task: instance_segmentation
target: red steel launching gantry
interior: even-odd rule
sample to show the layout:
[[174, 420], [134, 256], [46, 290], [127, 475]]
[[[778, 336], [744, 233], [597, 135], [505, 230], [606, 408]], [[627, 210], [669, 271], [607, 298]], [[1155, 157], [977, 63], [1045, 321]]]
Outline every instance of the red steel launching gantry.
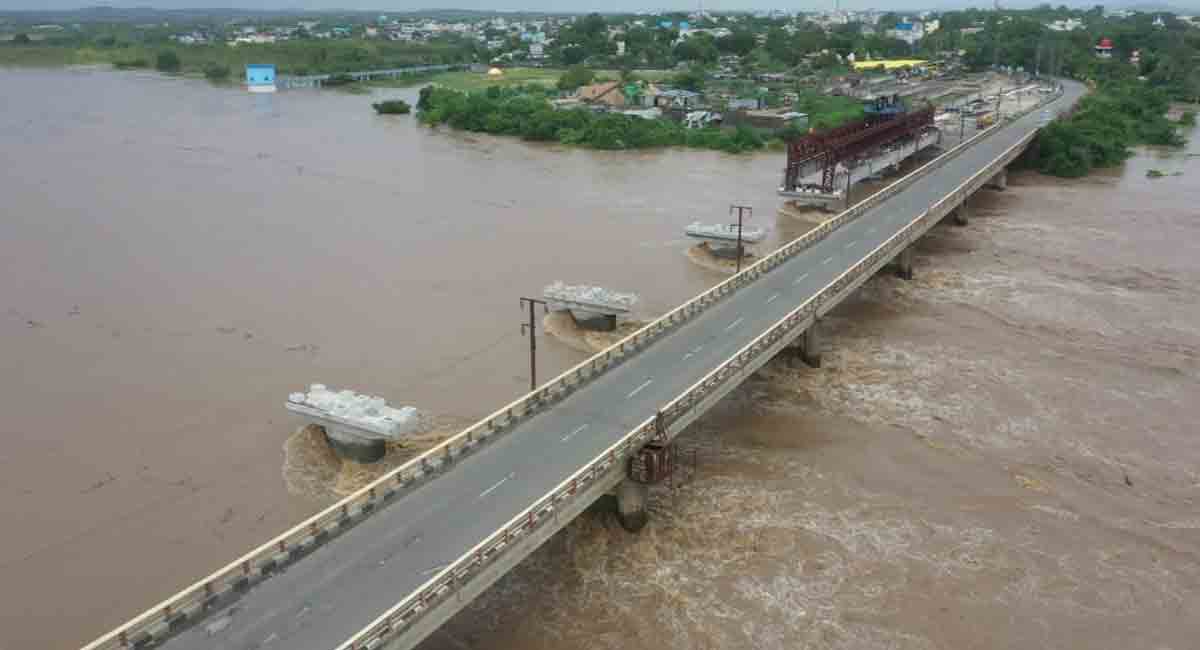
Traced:
[[894, 142], [918, 136], [932, 128], [934, 123], [934, 108], [930, 106], [914, 111], [906, 111], [898, 97], [875, 99], [867, 105], [867, 116], [860, 120], [821, 132], [810, 133], [789, 143], [787, 164], [780, 193], [789, 197], [798, 192], [801, 179], [818, 169], [822, 171], [820, 184], [809, 187], [812, 191], [825, 194], [835, 194], [835, 176], [839, 166], [853, 170], [859, 157]]

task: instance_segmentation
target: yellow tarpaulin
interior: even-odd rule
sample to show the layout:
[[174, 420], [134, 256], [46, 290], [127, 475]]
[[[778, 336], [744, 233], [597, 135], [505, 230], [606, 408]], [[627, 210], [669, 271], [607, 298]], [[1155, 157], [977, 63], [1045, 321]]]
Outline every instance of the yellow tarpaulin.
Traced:
[[910, 59], [905, 59], [901, 60], [884, 60], [856, 61], [852, 64], [856, 70], [869, 69], [876, 69], [883, 65], [885, 70], [889, 70], [906, 67], [915, 67], [924, 66], [927, 62], [926, 60]]

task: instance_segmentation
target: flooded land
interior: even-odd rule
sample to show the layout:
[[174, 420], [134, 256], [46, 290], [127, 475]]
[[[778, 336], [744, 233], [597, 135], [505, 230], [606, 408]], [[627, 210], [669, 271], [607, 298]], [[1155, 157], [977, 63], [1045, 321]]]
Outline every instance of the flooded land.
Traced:
[[[0, 650], [76, 647], [323, 506], [372, 470], [338, 467], [282, 408], [288, 393], [316, 381], [384, 396], [434, 415], [430, 441], [522, 393], [529, 379], [518, 300], [557, 280], [639, 293], [637, 320], [647, 320], [726, 277], [688, 262], [685, 224], [724, 219], [730, 203], [755, 205], [754, 223], [771, 231], [762, 251], [807, 229], [807, 222], [775, 212], [783, 154], [736, 156], [690, 150], [608, 154], [420, 128], [411, 117], [377, 117], [364, 97], [312, 91], [255, 96], [190, 80], [96, 70], [0, 70], [0, 145], [8, 162], [0, 171], [0, 378], [5, 416], [0, 429]], [[630, 536], [604, 511], [583, 515], [423, 645], [427, 648], [985, 648], [1002, 647], [1189, 648], [1200, 631], [1200, 377], [1200, 144], [1185, 152], [1143, 151], [1123, 168], [1069, 183], [1025, 172], [1011, 174], [1008, 191], [979, 193], [969, 227], [939, 227], [919, 245], [913, 282], [879, 276], [824, 323], [824, 367], [815, 371], [787, 358], [775, 360], [679, 440], [696, 465], [679, 484], [656, 492], [650, 526]], [[548, 336], [539, 345], [539, 375], [551, 376], [587, 354]], [[1146, 179], [1151, 167], [1183, 175]]]

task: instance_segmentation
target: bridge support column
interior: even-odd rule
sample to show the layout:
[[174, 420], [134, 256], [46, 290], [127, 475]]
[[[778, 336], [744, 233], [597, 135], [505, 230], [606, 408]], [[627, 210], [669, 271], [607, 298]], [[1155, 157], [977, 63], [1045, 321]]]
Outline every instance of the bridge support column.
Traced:
[[573, 310], [567, 310], [577, 326], [583, 329], [608, 332], [617, 330], [617, 316], [614, 314], [593, 314], [577, 315]]
[[968, 225], [970, 216], [969, 209], [965, 200], [964, 202], [954, 209], [952, 213], [954, 222], [955, 225], [962, 226]]
[[1007, 187], [1007, 168], [1003, 168], [996, 173], [988, 184], [988, 187], [998, 190], [1005, 190]]
[[386, 443], [382, 438], [369, 440], [352, 434], [348, 434], [334, 427], [322, 427], [325, 439], [329, 445], [339, 457], [355, 461], [359, 463], [373, 463], [383, 458], [386, 454]]
[[813, 368], [821, 368], [821, 357], [819, 339], [817, 330], [819, 322], [814, 322], [811, 326], [802, 333], [797, 342], [800, 356], [803, 362]]
[[913, 257], [912, 246], [910, 245], [902, 250], [896, 257], [894, 261], [896, 268], [896, 272], [897, 276], [905, 280], [913, 280]]
[[648, 520], [647, 508], [648, 496], [648, 485], [633, 480], [626, 477], [617, 487], [616, 491], [618, 520], [625, 529], [630, 532], [638, 532], [644, 527]]

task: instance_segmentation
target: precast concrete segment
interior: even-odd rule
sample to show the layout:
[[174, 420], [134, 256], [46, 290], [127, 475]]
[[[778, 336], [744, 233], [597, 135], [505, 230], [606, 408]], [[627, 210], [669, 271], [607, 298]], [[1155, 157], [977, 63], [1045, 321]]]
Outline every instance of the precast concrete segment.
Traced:
[[[1037, 126], [1037, 115], [1029, 115], [1006, 127], [803, 252], [709, 308], [636, 355], [577, 390], [551, 409], [535, 414], [475, 454], [464, 459], [447, 474], [418, 487], [270, 579], [254, 587], [234, 604], [165, 642], [162, 647], [172, 650], [239, 650], [272, 646], [292, 650], [332, 650], [424, 583], [434, 571], [454, 561], [592, 459], [840, 275], [968, 177], [989, 164]], [[1054, 107], [1069, 106], [1083, 91], [1073, 83]], [[575, 431], [566, 445], [562, 439]]]

